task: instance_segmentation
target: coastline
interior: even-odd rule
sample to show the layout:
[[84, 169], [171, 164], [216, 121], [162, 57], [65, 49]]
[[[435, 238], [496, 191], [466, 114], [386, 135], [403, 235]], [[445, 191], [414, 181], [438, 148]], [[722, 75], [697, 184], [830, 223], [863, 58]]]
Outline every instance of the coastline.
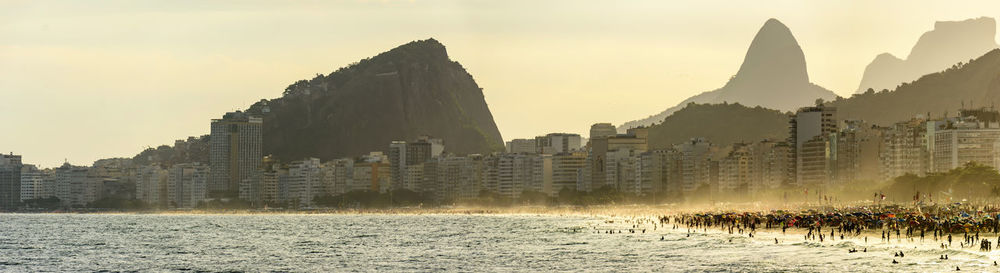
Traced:
[[[647, 216], [669, 216], [696, 213], [718, 213], [722, 212], [745, 213], [761, 213], [775, 211], [793, 211], [816, 210], [830, 211], [847, 208], [870, 206], [869, 202], [860, 201], [856, 202], [844, 202], [836, 204], [798, 203], [789, 203], [777, 205], [756, 203], [727, 203], [696, 205], [671, 203], [654, 205], [646, 204], [616, 204], [583, 206], [571, 205], [550, 206], [542, 205], [480, 206], [468, 205], [425, 207], [359, 208], [273, 209], [162, 209], [140, 210], [111, 210], [89, 209], [0, 211], [0, 215], [7, 214], [126, 214], [171, 215], [180, 214], [269, 215], [281, 214], [298, 215], [320, 214], [335, 215], [369, 214], [388, 215], [392, 214], [405, 215], [440, 214], [487, 214], [520, 214], [570, 215], [605, 216], [609, 217], [624, 216], [638, 217]], [[910, 204], [885, 203], [881, 206], [909, 206]]]

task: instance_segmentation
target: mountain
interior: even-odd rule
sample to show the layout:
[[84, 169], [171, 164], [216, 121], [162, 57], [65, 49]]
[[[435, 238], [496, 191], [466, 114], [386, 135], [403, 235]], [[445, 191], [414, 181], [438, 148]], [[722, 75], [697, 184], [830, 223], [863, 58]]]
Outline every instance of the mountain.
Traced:
[[872, 90], [857, 94], [849, 98], [827, 102], [826, 105], [837, 107], [838, 119], [860, 119], [880, 125], [889, 125], [896, 122], [908, 120], [918, 115], [937, 117], [947, 114], [954, 116], [961, 107], [970, 108], [991, 107], [1000, 102], [1000, 49], [995, 49], [967, 63], [957, 64], [941, 72], [925, 75], [910, 83], [903, 83], [893, 91], [876, 92]]
[[459, 63], [449, 59], [445, 46], [433, 39], [409, 43], [340, 69], [328, 75], [318, 75], [310, 80], [301, 80], [287, 87], [282, 98], [261, 101], [251, 106], [246, 112], [263, 116], [263, 149], [265, 154], [271, 154], [281, 160], [294, 160], [306, 157], [316, 157], [324, 160], [365, 154], [371, 151], [385, 151], [393, 140], [412, 140], [424, 135], [444, 139], [445, 151], [459, 154], [486, 153], [503, 150], [503, 141], [484, 98], [482, 91], [473, 78]]
[[829, 100], [838, 97], [833, 92], [811, 83], [810, 84], [803, 52], [788, 27], [775, 19], [770, 19], [765, 22], [752, 41], [741, 66], [736, 74], [721, 88], [703, 93], [687, 99], [676, 106], [669, 108], [662, 112], [644, 119], [628, 122], [618, 127], [622, 130], [629, 128], [657, 123], [690, 103], [711, 104], [729, 102], [752, 106], [758, 106], [785, 111], [792, 111], [803, 106], [813, 105], [816, 99]]
[[[486, 153], [503, 150], [503, 141], [484, 98], [482, 91], [473, 78], [459, 63], [449, 59], [445, 46], [433, 39], [408, 43], [371, 58], [364, 59], [324, 76], [320, 74], [309, 80], [300, 80], [287, 87], [280, 98], [259, 101], [245, 111], [263, 117], [263, 152], [286, 162], [314, 156], [323, 160], [357, 156], [373, 151], [386, 151], [392, 140], [413, 140], [424, 135], [444, 139], [445, 151], [459, 154]], [[167, 145], [147, 149], [133, 158], [141, 164], [156, 163], [166, 165], [192, 161], [208, 162], [208, 135], [177, 142], [173, 147]]]
[[788, 129], [788, 115], [779, 111], [765, 108], [759, 106], [751, 108], [738, 104], [701, 104], [691, 103], [668, 117], [661, 123], [649, 127], [649, 143], [651, 148], [667, 148], [692, 138], [702, 137], [716, 145], [724, 146], [741, 141], [757, 141], [770, 138], [771, 139], [783, 140], [787, 137]]
[[935, 23], [934, 29], [923, 34], [918, 40], [905, 60], [888, 53], [879, 54], [866, 68], [856, 93], [861, 93], [870, 88], [876, 90], [894, 90], [900, 83], [912, 81], [923, 75], [943, 70], [959, 62], [965, 62], [998, 47], [995, 40], [996, 32], [996, 23], [993, 18], [984, 17], [960, 21], [940, 21]]

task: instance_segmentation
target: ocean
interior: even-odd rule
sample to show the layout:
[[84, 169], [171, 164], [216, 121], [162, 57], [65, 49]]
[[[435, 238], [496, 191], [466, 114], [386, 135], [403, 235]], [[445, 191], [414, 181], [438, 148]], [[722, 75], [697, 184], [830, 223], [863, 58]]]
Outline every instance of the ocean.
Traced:
[[[1000, 251], [981, 252], [976, 248], [958, 248], [959, 235], [951, 249], [940, 249], [940, 242], [898, 241], [882, 243], [876, 234], [867, 244], [860, 238], [820, 242], [804, 241], [800, 233], [782, 235], [780, 231], [758, 232], [754, 238], [712, 229], [690, 233], [684, 228], [642, 226], [629, 231], [635, 223], [624, 217], [537, 215], [498, 215], [434, 214], [430, 215], [338, 214], [173, 215], [143, 214], [0, 214], [0, 272], [92, 272], [101, 271], [178, 272], [191, 271], [234, 272], [637, 272], [932, 272], [955, 271], [955, 267], [974, 272], [1000, 270], [993, 263]], [[897, 251], [904, 251], [905, 257], [893, 257]], [[940, 255], [949, 255], [949, 260], [941, 260]], [[859, 249], [858, 253], [848, 253], [851, 248]]]

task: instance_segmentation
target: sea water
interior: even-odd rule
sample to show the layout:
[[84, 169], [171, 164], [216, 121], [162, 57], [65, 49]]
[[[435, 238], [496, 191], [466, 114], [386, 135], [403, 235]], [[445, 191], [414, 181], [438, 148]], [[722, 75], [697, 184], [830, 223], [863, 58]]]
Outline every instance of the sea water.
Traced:
[[[709, 229], [695, 232], [670, 224], [654, 229], [650, 223], [633, 230], [635, 223], [621, 217], [537, 215], [394, 215], [372, 214], [346, 215], [154, 215], [132, 214], [0, 214], [0, 272], [159, 271], [336, 272], [582, 272], [621, 272], [644, 271], [671, 272], [901, 272], [955, 271], [955, 267], [974, 272], [1000, 270], [992, 264], [1000, 251], [982, 252], [975, 248], [958, 248], [961, 235], [956, 236], [953, 249], [940, 249], [940, 242], [881, 242], [876, 236], [865, 243], [861, 237], [845, 240], [806, 241], [800, 233], [782, 235], [780, 231], [758, 232], [755, 237]], [[906, 257], [892, 257], [897, 251], [903, 251]], [[859, 249], [858, 253], [848, 253], [851, 248]], [[938, 259], [947, 253], [949, 260]]]

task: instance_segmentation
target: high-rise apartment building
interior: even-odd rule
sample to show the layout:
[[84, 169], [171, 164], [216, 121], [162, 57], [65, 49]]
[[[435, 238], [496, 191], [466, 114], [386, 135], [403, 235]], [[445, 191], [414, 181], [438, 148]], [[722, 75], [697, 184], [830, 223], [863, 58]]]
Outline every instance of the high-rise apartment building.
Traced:
[[0, 209], [10, 209], [19, 206], [21, 199], [21, 180], [22, 164], [20, 155], [13, 155], [12, 153], [7, 155], [0, 155]]
[[136, 173], [135, 186], [136, 191], [135, 198], [140, 200], [151, 206], [165, 208], [167, 204], [167, 182], [168, 172], [157, 165], [141, 166]]
[[556, 154], [552, 156], [552, 179], [550, 191], [547, 193], [551, 196], [557, 196], [559, 192], [564, 189], [576, 190], [577, 184], [579, 174], [586, 164], [586, 153], [578, 151], [577, 152]]
[[[397, 141], [393, 141], [390, 145], [388, 154], [389, 162], [392, 167], [391, 174], [391, 190], [407, 188], [416, 191], [415, 187], [421, 183], [423, 163], [428, 161], [433, 157], [436, 144], [431, 141], [422, 139], [413, 142]], [[443, 150], [443, 147], [439, 149]]]
[[824, 144], [823, 138], [837, 132], [838, 123], [836, 116], [836, 108], [818, 105], [814, 107], [804, 107], [799, 109], [789, 122], [789, 140], [792, 150], [791, 159], [794, 163], [791, 172], [795, 177], [795, 185], [804, 186], [811, 184], [821, 183], [818, 179], [827, 175], [818, 173], [819, 169], [819, 152]]
[[20, 199], [22, 201], [47, 197], [42, 195], [44, 190], [44, 172], [43, 172], [33, 165], [29, 164], [24, 164], [21, 173], [21, 190]]
[[167, 200], [167, 206], [171, 208], [194, 208], [206, 198], [206, 187], [210, 171], [208, 166], [197, 163], [185, 163], [181, 164], [176, 164], [167, 170], [167, 192], [166, 196]]
[[222, 119], [213, 119], [211, 123], [210, 150], [211, 173], [208, 187], [209, 197], [230, 198], [240, 198], [240, 184], [250, 184], [250, 188], [260, 188], [262, 151], [262, 118], [252, 116], [246, 113], [238, 111], [225, 114]]

